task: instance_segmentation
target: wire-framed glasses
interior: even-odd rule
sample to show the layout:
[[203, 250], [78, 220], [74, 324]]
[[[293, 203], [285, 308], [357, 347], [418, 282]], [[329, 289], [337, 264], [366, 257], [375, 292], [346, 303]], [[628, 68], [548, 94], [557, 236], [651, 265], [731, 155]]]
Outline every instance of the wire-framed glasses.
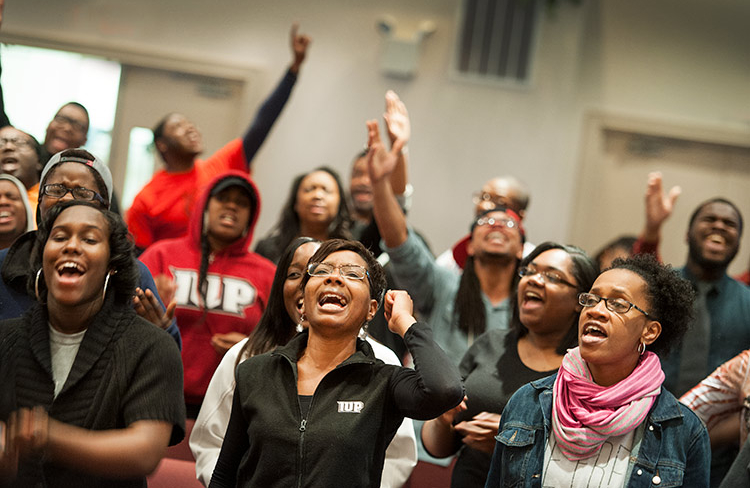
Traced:
[[319, 263], [312, 263], [308, 265], [307, 272], [312, 277], [325, 277], [332, 276], [337, 268], [341, 277], [351, 280], [363, 280], [369, 276], [368, 271], [363, 267], [358, 265], [352, 264], [335, 265], [328, 263], [323, 262]]

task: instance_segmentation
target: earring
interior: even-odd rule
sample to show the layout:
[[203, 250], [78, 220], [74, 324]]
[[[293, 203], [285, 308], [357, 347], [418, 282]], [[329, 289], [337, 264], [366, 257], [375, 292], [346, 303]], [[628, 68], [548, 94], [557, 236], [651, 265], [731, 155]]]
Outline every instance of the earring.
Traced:
[[366, 340], [368, 336], [368, 328], [369, 322], [365, 322], [361, 328], [358, 337], [363, 340]]
[[304, 315], [301, 315], [299, 321], [296, 326], [296, 332], [299, 333], [303, 332], [304, 330], [304, 328], [302, 324], [305, 319]]
[[645, 352], [646, 348], [646, 344], [642, 341], [641, 341], [637, 348], [637, 350], [640, 356], [642, 356]]
[[36, 274], [35, 283], [35, 292], [36, 298], [39, 303], [43, 303], [40, 297], [39, 287], [39, 283], [40, 277], [42, 274], [42, 268], [40, 268]]
[[111, 276], [116, 272], [112, 271], [111, 271], [106, 275], [105, 279], [103, 291], [102, 296], [102, 298], [103, 302], [105, 300], [109, 282]]

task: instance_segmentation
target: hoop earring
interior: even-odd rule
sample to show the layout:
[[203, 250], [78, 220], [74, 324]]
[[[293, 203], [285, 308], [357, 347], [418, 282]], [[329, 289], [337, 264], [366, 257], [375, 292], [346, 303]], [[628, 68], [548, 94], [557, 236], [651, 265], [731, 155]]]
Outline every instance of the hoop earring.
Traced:
[[296, 332], [299, 333], [303, 332], [304, 330], [304, 328], [302, 324], [305, 319], [304, 315], [302, 315], [299, 320], [299, 321], [296, 326]]
[[102, 299], [103, 301], [105, 300], [109, 282], [110, 278], [113, 273], [111, 270], [106, 276], [105, 279], [103, 291], [102, 295]]
[[36, 298], [39, 303], [43, 303], [40, 297], [39, 287], [39, 283], [40, 275], [41, 277], [43, 271], [41, 267], [36, 274], [35, 281], [35, 294]]
[[368, 330], [369, 322], [365, 322], [361, 328], [358, 337], [363, 340], [366, 340], [368, 336]]
[[639, 354], [639, 356], [641, 356], [645, 353], [646, 349], [646, 345], [645, 343], [641, 341], [637, 348], [637, 350]]

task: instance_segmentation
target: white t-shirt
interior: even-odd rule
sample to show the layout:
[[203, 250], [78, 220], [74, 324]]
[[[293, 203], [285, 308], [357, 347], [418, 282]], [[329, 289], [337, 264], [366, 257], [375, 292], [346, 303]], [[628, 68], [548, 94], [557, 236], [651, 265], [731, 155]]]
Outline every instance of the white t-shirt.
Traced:
[[624, 435], [611, 437], [604, 442], [599, 452], [591, 457], [576, 461], [571, 461], [567, 459], [559, 448], [554, 435], [550, 435], [545, 448], [544, 463], [542, 473], [542, 488], [619, 488], [625, 485], [629, 464], [629, 460], [633, 447], [635, 429]]
[[65, 383], [69, 374], [86, 331], [85, 330], [74, 334], [67, 334], [57, 331], [48, 323], [50, 342], [51, 364], [54, 383], [54, 396], [56, 397], [61, 390]]

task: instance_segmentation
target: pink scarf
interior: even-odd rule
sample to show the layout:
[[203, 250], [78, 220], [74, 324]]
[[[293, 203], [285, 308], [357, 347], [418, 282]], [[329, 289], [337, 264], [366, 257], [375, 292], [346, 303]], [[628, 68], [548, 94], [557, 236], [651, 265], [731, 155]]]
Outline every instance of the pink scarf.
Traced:
[[564, 357], [554, 385], [552, 430], [562, 452], [571, 461], [584, 459], [596, 454], [608, 437], [623, 435], [632, 431], [643, 422], [660, 392], [660, 388], [665, 377], [658, 358], [654, 353], [647, 351], [629, 376], [612, 386], [604, 387], [594, 383], [590, 372], [577, 347], [569, 350]]

